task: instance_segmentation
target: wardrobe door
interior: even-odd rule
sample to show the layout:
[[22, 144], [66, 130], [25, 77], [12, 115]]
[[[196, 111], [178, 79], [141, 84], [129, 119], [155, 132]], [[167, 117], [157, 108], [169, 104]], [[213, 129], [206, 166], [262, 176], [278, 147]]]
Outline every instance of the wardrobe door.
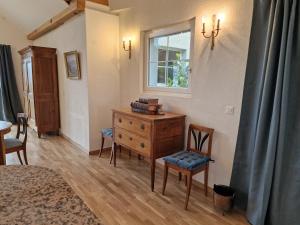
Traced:
[[35, 100], [35, 107], [37, 118], [38, 134], [51, 131], [59, 131], [59, 119], [58, 104], [57, 69], [56, 54], [51, 51], [43, 50], [45, 51], [40, 51], [34, 54], [34, 78]]
[[22, 64], [22, 68], [23, 84], [23, 98], [24, 112], [27, 114], [29, 114], [29, 110], [28, 97], [28, 78], [26, 64], [26, 59], [23, 59]]
[[23, 60], [23, 79], [24, 99], [24, 110], [28, 115], [28, 123], [30, 127], [36, 130], [35, 111], [34, 94], [33, 79], [32, 68], [32, 64], [31, 57], [28, 57]]

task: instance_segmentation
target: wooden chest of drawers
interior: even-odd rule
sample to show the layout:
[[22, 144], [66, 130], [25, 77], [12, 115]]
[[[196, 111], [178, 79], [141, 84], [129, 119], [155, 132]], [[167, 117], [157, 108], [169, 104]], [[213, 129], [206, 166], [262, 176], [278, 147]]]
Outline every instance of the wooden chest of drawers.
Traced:
[[184, 149], [185, 117], [186, 116], [172, 113], [166, 113], [163, 115], [146, 115], [132, 112], [131, 109], [123, 109], [119, 110], [113, 110], [113, 117], [114, 139], [115, 144], [123, 146], [145, 157], [150, 158], [151, 166], [151, 185], [152, 191], [154, 190], [155, 170], [155, 160], [179, 151]]

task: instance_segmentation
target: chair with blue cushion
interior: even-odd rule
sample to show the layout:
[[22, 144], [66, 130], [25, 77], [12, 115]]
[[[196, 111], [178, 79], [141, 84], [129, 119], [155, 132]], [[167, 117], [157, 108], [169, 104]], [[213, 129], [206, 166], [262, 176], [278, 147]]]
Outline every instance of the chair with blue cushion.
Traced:
[[[164, 196], [167, 181], [168, 173], [169, 168], [173, 169], [179, 172], [180, 180], [183, 173], [186, 177], [187, 186], [187, 190], [185, 204], [185, 208], [187, 211], [188, 204], [192, 183], [192, 177], [197, 174], [203, 171], [205, 172], [204, 181], [205, 194], [207, 197], [208, 181], [209, 163], [211, 160], [211, 152], [212, 142], [214, 130], [210, 128], [190, 124], [188, 132], [187, 149], [185, 150], [163, 158], [165, 162], [165, 166], [163, 188], [162, 193]], [[203, 150], [204, 146], [205, 146], [207, 150]]]
[[99, 155], [100, 158], [101, 156], [103, 151], [105, 139], [108, 139], [112, 141], [113, 139], [113, 128], [103, 128], [105, 129], [101, 129], [101, 147]]
[[[101, 129], [101, 147], [99, 155], [99, 157], [101, 157], [104, 147], [105, 138], [106, 139], [108, 139], [112, 141], [113, 143], [113, 128], [103, 128], [105, 129]], [[114, 152], [112, 149], [110, 159], [110, 164], [111, 164], [114, 157], [113, 158]], [[121, 146], [119, 146], [118, 145], [119, 149], [121, 153]], [[131, 156], [131, 152], [129, 149], [129, 156]], [[115, 149], [117, 146], [115, 146], [114, 145]], [[114, 161], [114, 165], [116, 165], [115, 163]]]
[[[18, 156], [18, 158], [21, 164], [23, 165], [23, 162], [20, 155], [20, 151], [23, 151], [24, 161], [25, 159], [25, 164], [28, 165], [27, 155], [26, 152], [27, 136], [28, 118], [27, 114], [23, 113], [19, 113], [17, 116], [17, 121], [18, 125], [16, 138], [6, 138], [4, 139], [4, 143], [6, 151], [6, 154], [8, 154], [16, 152]], [[23, 140], [22, 138], [21, 136], [23, 136]]]

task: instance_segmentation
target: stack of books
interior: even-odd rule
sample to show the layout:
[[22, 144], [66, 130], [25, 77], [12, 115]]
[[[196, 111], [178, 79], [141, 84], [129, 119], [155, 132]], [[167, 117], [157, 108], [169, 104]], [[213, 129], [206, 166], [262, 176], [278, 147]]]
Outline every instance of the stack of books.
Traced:
[[158, 99], [144, 98], [140, 98], [139, 100], [131, 103], [131, 107], [133, 112], [141, 113], [151, 115], [156, 115], [161, 114], [162, 105], [158, 104]]

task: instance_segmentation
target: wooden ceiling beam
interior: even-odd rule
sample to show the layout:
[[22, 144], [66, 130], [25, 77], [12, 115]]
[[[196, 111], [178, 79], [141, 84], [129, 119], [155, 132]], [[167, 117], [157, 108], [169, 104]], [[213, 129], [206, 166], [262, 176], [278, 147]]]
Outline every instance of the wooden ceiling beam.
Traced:
[[55, 29], [65, 23], [66, 21], [85, 10], [85, 0], [71, 0], [68, 7], [58, 14], [40, 26], [32, 32], [26, 36], [30, 40], [34, 40]]
[[109, 4], [109, 0], [86, 0], [94, 3], [96, 3], [108, 6]]
[[[92, 2], [99, 4], [100, 4], [108, 6], [109, 4], [109, 0], [86, 0]], [[62, 0], [68, 4], [71, 4], [69, 3], [73, 0]]]

